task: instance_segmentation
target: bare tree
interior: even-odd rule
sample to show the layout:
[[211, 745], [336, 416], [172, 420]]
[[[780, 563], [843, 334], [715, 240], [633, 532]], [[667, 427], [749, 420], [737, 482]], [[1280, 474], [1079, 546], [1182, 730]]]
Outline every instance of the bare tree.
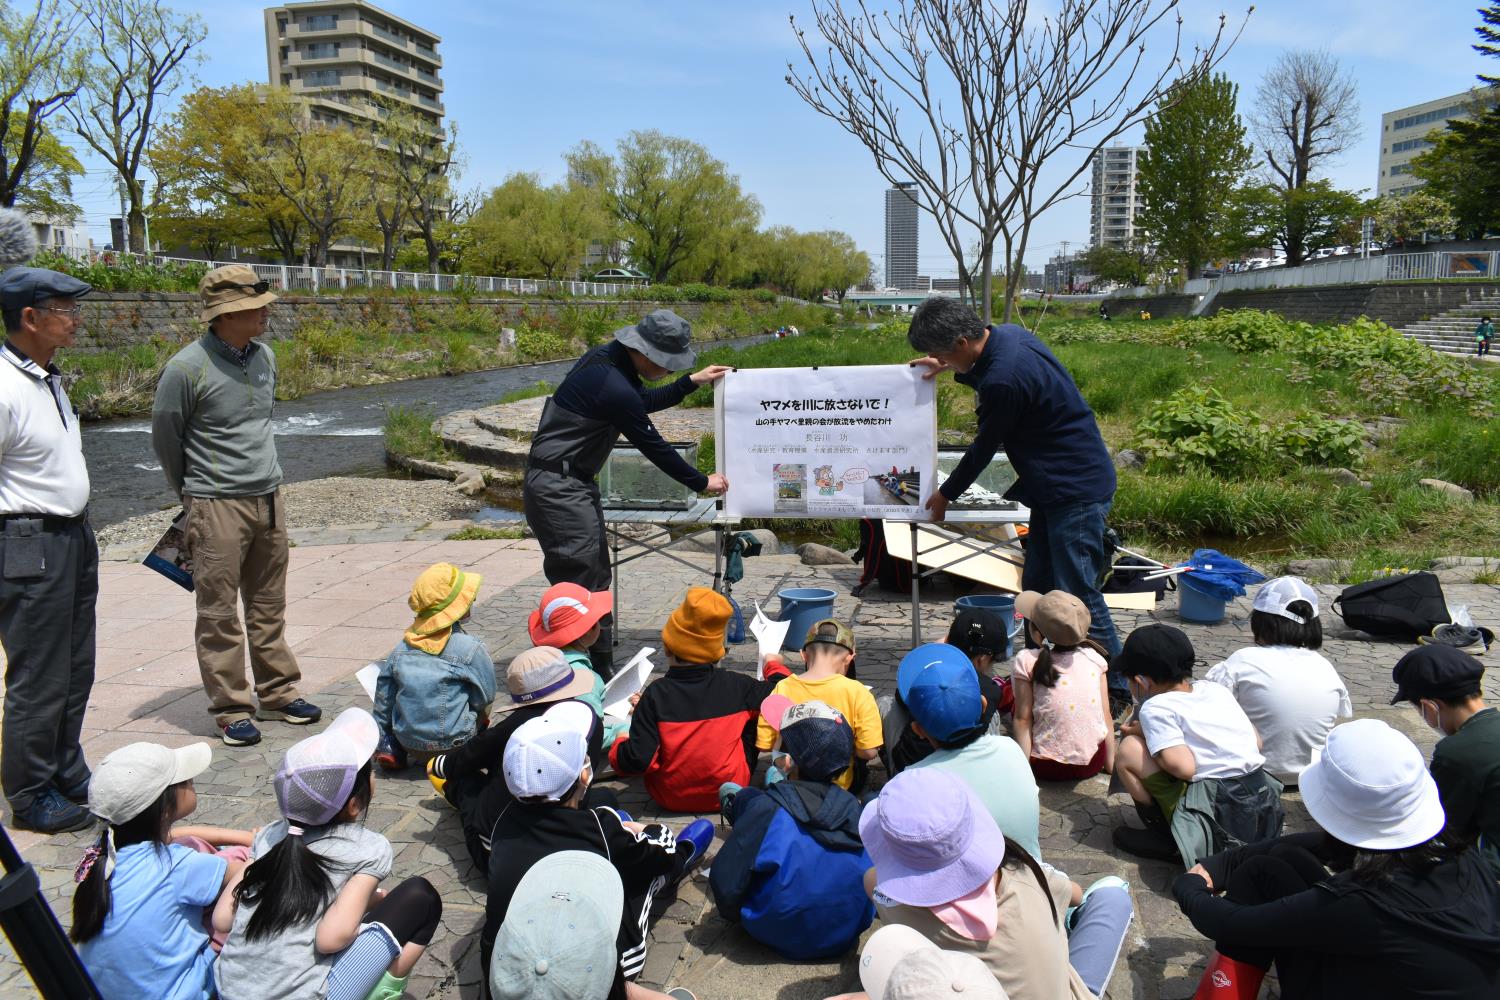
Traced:
[[78, 16], [60, 0], [39, 0], [33, 12], [19, 16], [4, 0], [0, 0], [0, 207], [11, 207], [33, 178], [33, 172], [50, 166], [39, 161], [45, 158], [47, 133], [45, 121], [75, 96], [79, 85], [69, 44]]
[[[983, 317], [991, 316], [995, 244], [1003, 246], [1005, 279], [1004, 319], [1009, 320], [1024, 273], [1024, 256], [1033, 221], [1057, 203], [1083, 192], [1077, 185], [1093, 153], [1148, 116], [1179, 78], [1196, 79], [1217, 63], [1231, 46], [1222, 14], [1212, 40], [1184, 56], [1181, 16], [1160, 70], [1145, 71], [1146, 38], [1177, 8], [1179, 0], [1060, 0], [1055, 15], [1027, 21], [1027, 0], [896, 0], [892, 9], [873, 14], [864, 0], [813, 0], [814, 26], [828, 46], [820, 58], [791, 18], [809, 67], [802, 76], [789, 64], [787, 82], [810, 107], [836, 122], [865, 145], [886, 180], [916, 182], [918, 204], [933, 217], [966, 287], [975, 283], [966, 247], [977, 246], [978, 292]], [[1065, 151], [1081, 154], [1074, 165], [1052, 162]]]
[[[1293, 193], [1306, 188], [1322, 163], [1343, 153], [1361, 136], [1357, 90], [1351, 77], [1327, 51], [1302, 51], [1285, 52], [1265, 75], [1257, 93], [1252, 123], [1273, 187], [1282, 194], [1285, 205], [1294, 206], [1298, 199]], [[1300, 264], [1305, 241], [1298, 212], [1289, 208], [1287, 215], [1287, 266]]]
[[88, 55], [78, 99], [67, 105], [76, 133], [117, 171], [125, 190], [129, 250], [139, 253], [147, 252], [144, 207], [146, 201], [141, 168], [163, 102], [185, 78], [186, 63], [207, 34], [202, 19], [194, 15], [180, 15], [157, 0], [72, 0], [82, 19], [80, 44]]

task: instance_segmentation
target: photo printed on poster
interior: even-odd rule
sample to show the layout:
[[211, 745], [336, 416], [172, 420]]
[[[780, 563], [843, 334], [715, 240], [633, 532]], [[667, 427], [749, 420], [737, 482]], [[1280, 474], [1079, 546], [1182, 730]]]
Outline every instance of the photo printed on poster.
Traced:
[[910, 365], [737, 369], [726, 374], [716, 388], [717, 467], [730, 483], [724, 506], [726, 515], [742, 517], [866, 517], [902, 520], [928, 520], [925, 507], [935, 475], [936, 447], [935, 384]]

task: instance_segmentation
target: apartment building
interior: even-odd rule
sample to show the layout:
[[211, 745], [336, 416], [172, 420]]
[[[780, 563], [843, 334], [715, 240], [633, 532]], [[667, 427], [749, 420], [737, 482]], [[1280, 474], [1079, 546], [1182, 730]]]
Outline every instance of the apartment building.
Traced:
[[1090, 245], [1123, 248], [1136, 241], [1135, 215], [1142, 202], [1136, 190], [1139, 159], [1148, 147], [1140, 146], [1112, 146], [1096, 152], [1092, 161], [1090, 232]]
[[919, 287], [918, 262], [918, 207], [915, 197], [916, 184], [912, 182], [899, 182], [885, 192], [884, 200], [885, 216], [885, 279], [887, 287], [899, 289], [914, 289]]
[[1478, 95], [1471, 90], [1382, 114], [1377, 189], [1378, 196], [1407, 194], [1422, 187], [1425, 182], [1412, 174], [1412, 161], [1433, 144], [1426, 138], [1432, 131], [1442, 129], [1449, 119], [1464, 119], [1468, 117], [1467, 106]]

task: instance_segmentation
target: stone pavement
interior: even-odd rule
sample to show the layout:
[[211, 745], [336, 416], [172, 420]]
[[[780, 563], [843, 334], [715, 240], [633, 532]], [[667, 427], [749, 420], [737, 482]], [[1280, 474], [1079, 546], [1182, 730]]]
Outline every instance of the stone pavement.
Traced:
[[[303, 537], [291, 555], [292, 629], [310, 693], [330, 717], [348, 704], [369, 705], [351, 672], [391, 649], [410, 616], [403, 600], [413, 577], [432, 560], [451, 560], [486, 575], [470, 630], [483, 637], [499, 666], [528, 645], [525, 621], [546, 585], [533, 541], [440, 542], [448, 527], [356, 526]], [[121, 562], [101, 569], [99, 679], [89, 712], [86, 748], [94, 763], [116, 746], [142, 738], [173, 745], [215, 737], [192, 659], [192, 611], [187, 596], [138, 566]], [[1045, 859], [1083, 884], [1108, 873], [1129, 879], [1138, 914], [1107, 994], [1116, 1000], [1190, 997], [1209, 947], [1181, 917], [1167, 892], [1177, 867], [1119, 857], [1111, 849], [1108, 829], [1132, 811], [1123, 795], [1106, 800], [1105, 778], [1042, 788]], [[444, 925], [411, 979], [411, 998], [478, 997], [477, 931], [483, 919], [484, 881], [468, 861], [456, 816], [414, 770], [379, 779], [367, 823], [390, 838], [396, 850], [395, 876], [427, 876], [445, 897]], [[705, 880], [696, 877], [665, 910], [653, 930], [643, 984], [690, 987], [705, 1000], [814, 1000], [858, 987], [854, 953], [837, 962], [786, 963], [714, 913]], [[870, 592], [860, 601], [847, 595], [858, 569], [807, 567], [788, 555], [747, 558], [746, 575], [733, 592], [749, 614], [756, 599], [771, 613], [782, 587], [820, 585], [838, 591], [835, 614], [853, 619], [860, 643], [859, 678], [882, 693], [893, 689], [896, 665], [911, 643], [908, 596]], [[261, 745], [236, 752], [216, 743], [213, 768], [198, 781], [197, 822], [250, 828], [276, 818], [269, 778], [285, 749], [306, 731], [270, 722]], [[1359, 715], [1385, 718], [1429, 750], [1434, 737], [1410, 709], [1389, 706], [1389, 669], [1405, 646], [1354, 637], [1325, 607], [1326, 653], [1343, 674]], [[657, 556], [627, 566], [619, 625], [625, 657], [644, 644], [660, 649], [659, 625], [689, 585], [704, 584], [711, 573], [711, 555], [691, 555], [701, 572]], [[88, 834], [41, 837], [14, 834], [25, 857], [39, 868], [45, 891], [66, 926], [73, 868]], [[1250, 642], [1247, 597], [1218, 626], [1183, 625], [1199, 650], [1201, 670]], [[953, 599], [966, 591], [939, 583], [923, 590], [922, 633], [932, 640], [945, 634]], [[1447, 586], [1451, 604], [1469, 604], [1477, 621], [1500, 619], [1500, 587]], [[684, 824], [692, 817], [665, 816], [648, 801], [638, 783], [609, 781], [633, 815]], [[23, 970], [0, 942], [0, 996], [33, 996]], [[1180, 625], [1171, 596], [1155, 613], [1119, 616], [1122, 633], [1152, 618]], [[1295, 793], [1287, 795], [1289, 831], [1310, 825]], [[753, 671], [754, 649], [732, 646], [727, 666]], [[1500, 700], [1500, 687], [1487, 680], [1487, 696]], [[1338, 588], [1318, 588], [1327, 600]]]

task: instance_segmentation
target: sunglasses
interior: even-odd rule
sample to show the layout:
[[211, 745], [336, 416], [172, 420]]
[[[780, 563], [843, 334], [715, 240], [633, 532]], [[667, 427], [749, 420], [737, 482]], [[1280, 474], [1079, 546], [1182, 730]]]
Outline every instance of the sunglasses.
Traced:
[[232, 282], [215, 284], [210, 290], [215, 292], [239, 289], [258, 295], [266, 293], [270, 287], [270, 282], [266, 280], [260, 280], [250, 284]]

